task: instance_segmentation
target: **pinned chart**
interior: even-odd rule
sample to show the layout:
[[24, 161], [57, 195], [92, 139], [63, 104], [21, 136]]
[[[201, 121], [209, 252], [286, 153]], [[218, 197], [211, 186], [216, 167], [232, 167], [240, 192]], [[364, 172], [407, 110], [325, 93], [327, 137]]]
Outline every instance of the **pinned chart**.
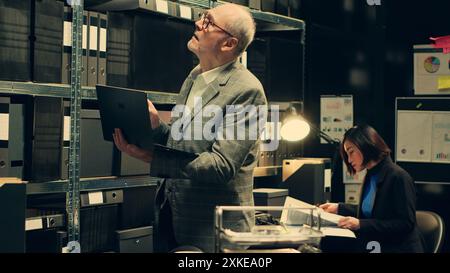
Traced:
[[433, 114], [432, 133], [432, 161], [442, 163], [450, 163], [450, 112], [441, 112]]
[[431, 162], [432, 115], [432, 111], [398, 111], [397, 130], [397, 148], [396, 153], [398, 161], [421, 162]]

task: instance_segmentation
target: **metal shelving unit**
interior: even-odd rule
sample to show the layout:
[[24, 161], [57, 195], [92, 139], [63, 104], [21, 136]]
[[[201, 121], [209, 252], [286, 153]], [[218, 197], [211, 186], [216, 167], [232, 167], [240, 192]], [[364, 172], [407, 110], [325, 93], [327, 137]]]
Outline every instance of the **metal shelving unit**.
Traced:
[[[123, 188], [127, 188], [147, 186], [152, 186], [156, 185], [162, 179], [148, 176], [137, 176], [135, 177], [114, 177], [92, 178], [88, 178], [80, 179], [80, 191], [95, 191], [111, 189]], [[68, 188], [68, 180], [61, 180], [57, 181], [53, 181], [44, 183], [27, 183], [27, 195], [43, 194], [54, 193], [63, 193], [67, 192]]]
[[[51, 84], [27, 82], [22, 82], [0, 81], [0, 94], [15, 95], [45, 96], [65, 98], [70, 98], [71, 92], [71, 86], [66, 84]], [[177, 94], [154, 91], [141, 90], [147, 94], [147, 98], [151, 100], [156, 104], [175, 104], [176, 100]], [[95, 87], [83, 86], [81, 88], [81, 95], [82, 99], [89, 100], [97, 100], [95, 89]]]
[[[114, 11], [137, 10], [154, 13], [183, 20], [193, 21], [197, 20], [197, 13], [209, 8], [228, 3], [223, 1], [201, 0], [178, 0], [178, 2], [174, 2], [162, 0], [131, 0], [129, 1], [122, 1], [119, 3], [109, 3], [97, 5], [93, 5], [87, 8], [102, 11]], [[305, 30], [305, 22], [302, 20], [268, 12], [264, 12], [257, 10], [249, 9], [257, 24], [258, 31], [300, 30]]]
[[[224, 4], [227, 2], [206, 0], [179, 0], [179, 2], [173, 2], [161, 0], [137, 0], [133, 1], [126, 1], [127, 4], [115, 7], [116, 10], [137, 9], [182, 20], [195, 21], [195, 13], [218, 5]], [[70, 85], [64, 84], [53, 84], [26, 82], [0, 81], [0, 94], [13, 95], [47, 96], [64, 98], [69, 99], [74, 91]], [[303, 30], [305, 30], [305, 23], [301, 20], [267, 12], [250, 9], [251, 13], [257, 22], [258, 31]], [[27, 192], [30, 194], [43, 193], [48, 193], [64, 191], [67, 181], [55, 181], [37, 184], [29, 183]], [[176, 100], [177, 94], [163, 92], [142, 90], [147, 93], [147, 97], [156, 104], [175, 104]], [[79, 92], [81, 92], [81, 98], [85, 100], [96, 100], [95, 87], [79, 86]], [[82, 180], [80, 190], [93, 189], [97, 186], [104, 188], [103, 184], [106, 180], [100, 180], [99, 184], [94, 180]], [[262, 176], [273, 175], [279, 172], [278, 168], [263, 168], [255, 168], [255, 176]], [[146, 185], [152, 182], [147, 182], [141, 179], [136, 179], [133, 185], [138, 186], [139, 184]], [[115, 187], [127, 186], [121, 182], [114, 183], [114, 179], [108, 179], [108, 183], [113, 183]], [[74, 77], [80, 76], [79, 70], [75, 69]], [[108, 9], [112, 7], [105, 6], [100, 8]], [[304, 31], [302, 33], [302, 42], [304, 37]], [[149, 177], [150, 181], [157, 179]], [[167, 6], [160, 4], [165, 2]], [[118, 181], [124, 181], [117, 177]], [[185, 15], [190, 13], [190, 17]]]
[[[258, 27], [258, 31], [267, 30], [299, 30], [305, 29], [305, 22], [302, 20], [268, 12], [264, 12], [257, 10], [253, 9], [249, 9], [249, 10], [256, 22]], [[206, 9], [214, 7], [220, 5], [228, 3], [223, 1], [201, 0], [179, 0], [180, 4], [174, 3], [179, 6], [185, 4], [193, 6], [197, 6]], [[139, 1], [142, 2], [148, 2], [146, 1]]]
[[72, 52], [70, 98], [70, 114], [71, 120], [70, 131], [69, 170], [69, 180], [67, 184], [66, 201], [68, 240], [67, 251], [73, 253], [81, 253], [80, 240], [80, 219], [79, 215], [80, 205], [80, 148], [81, 128], [80, 124], [81, 120], [81, 83], [82, 53], [82, 37], [83, 15], [83, 0], [74, 0], [71, 4], [73, 10], [72, 25]]
[[[163, 179], [160, 178], [148, 176], [140, 176], [120, 177], [112, 176], [110, 177], [100, 177], [84, 178], [80, 179], [80, 191], [92, 191], [112, 189], [137, 187], [158, 185], [156, 184]], [[67, 192], [68, 186], [68, 180], [56, 180], [58, 181], [53, 181], [41, 183], [27, 183], [26, 190], [27, 195], [45, 194], [54, 193], [62, 193]], [[254, 171], [254, 177], [264, 177], [281, 175], [282, 170], [282, 166], [272, 166], [268, 167], [256, 167]]]

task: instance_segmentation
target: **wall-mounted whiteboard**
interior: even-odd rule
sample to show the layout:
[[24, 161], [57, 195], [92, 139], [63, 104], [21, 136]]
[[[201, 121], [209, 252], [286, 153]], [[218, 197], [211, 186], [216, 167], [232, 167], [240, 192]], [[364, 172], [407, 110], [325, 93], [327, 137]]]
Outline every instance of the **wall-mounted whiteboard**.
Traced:
[[[450, 97], [403, 97], [401, 98], [396, 98], [396, 132], [395, 155], [396, 163], [411, 175], [415, 182], [443, 183], [450, 184]], [[421, 149], [423, 148], [424, 152], [417, 157], [417, 152]], [[408, 153], [401, 153], [402, 149], [406, 147]]]

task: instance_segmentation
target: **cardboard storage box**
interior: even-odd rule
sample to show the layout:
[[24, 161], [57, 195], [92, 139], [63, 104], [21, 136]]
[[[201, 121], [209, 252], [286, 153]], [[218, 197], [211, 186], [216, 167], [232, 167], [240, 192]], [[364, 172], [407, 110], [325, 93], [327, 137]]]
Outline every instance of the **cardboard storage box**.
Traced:
[[265, 188], [260, 188], [258, 189], [254, 189], [253, 191], [255, 203], [255, 206], [283, 206], [286, 198], [288, 195], [288, 191], [287, 189]]
[[[255, 206], [284, 206], [285, 200], [289, 193], [288, 189], [266, 188], [261, 188], [257, 189], [254, 189], [253, 192], [255, 204]], [[282, 211], [268, 211], [272, 216], [276, 217], [280, 217]]]

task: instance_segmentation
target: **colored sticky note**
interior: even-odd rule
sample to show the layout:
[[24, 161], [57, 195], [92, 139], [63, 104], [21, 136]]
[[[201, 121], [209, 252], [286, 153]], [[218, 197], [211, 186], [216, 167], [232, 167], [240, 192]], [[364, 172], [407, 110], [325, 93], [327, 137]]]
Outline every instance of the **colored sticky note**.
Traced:
[[438, 89], [441, 91], [450, 91], [450, 76], [442, 76], [438, 78]]

